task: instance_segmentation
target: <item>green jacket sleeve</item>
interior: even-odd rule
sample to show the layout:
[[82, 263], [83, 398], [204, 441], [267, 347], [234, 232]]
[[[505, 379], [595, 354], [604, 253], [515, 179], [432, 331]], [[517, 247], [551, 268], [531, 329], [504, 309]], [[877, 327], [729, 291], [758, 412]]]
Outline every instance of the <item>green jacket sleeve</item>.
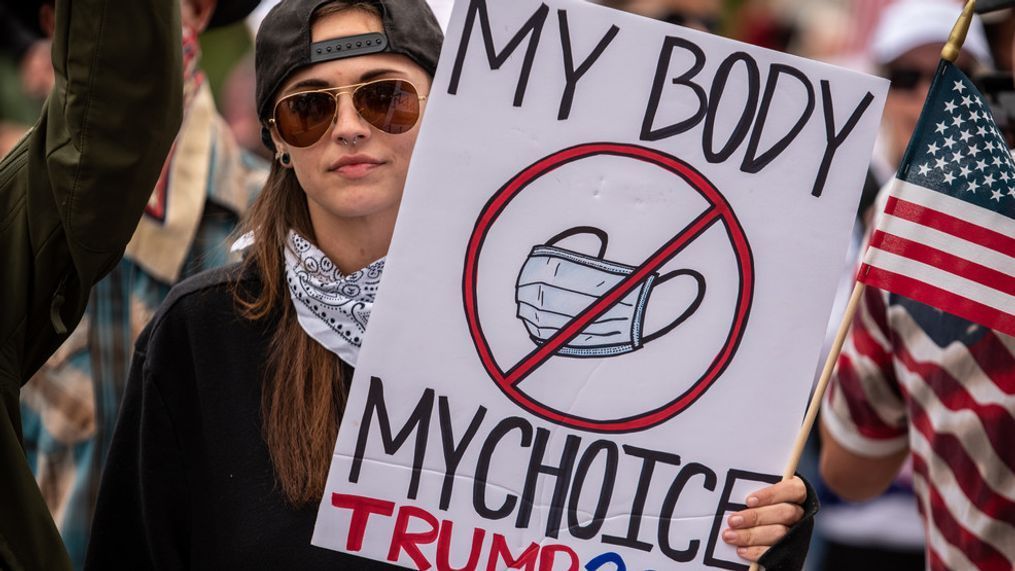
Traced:
[[57, 0], [53, 56], [57, 82], [37, 125], [0, 163], [0, 481], [0, 569], [64, 569], [70, 566], [48, 511], [29, 472], [21, 445], [18, 391], [82, 317], [91, 286], [114, 266], [133, 232], [180, 125], [182, 109], [181, 31], [178, 0]]

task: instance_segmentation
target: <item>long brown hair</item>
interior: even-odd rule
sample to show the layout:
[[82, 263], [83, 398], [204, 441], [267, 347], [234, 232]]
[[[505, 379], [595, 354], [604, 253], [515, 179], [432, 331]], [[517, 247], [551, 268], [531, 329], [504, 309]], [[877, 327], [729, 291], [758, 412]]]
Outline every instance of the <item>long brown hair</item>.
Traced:
[[[236, 282], [232, 293], [242, 316], [251, 320], [260, 320], [279, 315], [279, 321], [272, 335], [265, 366], [261, 397], [262, 431], [274, 469], [277, 483], [287, 501], [296, 506], [316, 503], [322, 496], [339, 423], [348, 396], [339, 358], [308, 336], [300, 326], [285, 286], [284, 250], [290, 228], [315, 244], [316, 239], [307, 207], [307, 198], [293, 170], [273, 162], [265, 187], [254, 203], [240, 232], [253, 232], [255, 239], [244, 258], [242, 274], [257, 273], [263, 286], [258, 290], [246, 289], [241, 281]], [[357, 1], [338, 0], [319, 7], [312, 20], [348, 9], [365, 10], [380, 17], [377, 7]]]
[[285, 498], [292, 504], [298, 506], [318, 501], [323, 493], [331, 452], [346, 399], [345, 382], [338, 357], [309, 337], [300, 326], [285, 286], [284, 252], [290, 227], [311, 241], [315, 240], [304, 193], [293, 171], [274, 163], [262, 192], [254, 203], [243, 230], [254, 232], [255, 239], [243, 261], [244, 275], [252, 271], [260, 277], [260, 289], [244, 288], [244, 282], [237, 282], [233, 290], [234, 298], [244, 318], [257, 321], [278, 315], [278, 321], [272, 334], [263, 374], [261, 403], [262, 431], [274, 468], [277, 482]]

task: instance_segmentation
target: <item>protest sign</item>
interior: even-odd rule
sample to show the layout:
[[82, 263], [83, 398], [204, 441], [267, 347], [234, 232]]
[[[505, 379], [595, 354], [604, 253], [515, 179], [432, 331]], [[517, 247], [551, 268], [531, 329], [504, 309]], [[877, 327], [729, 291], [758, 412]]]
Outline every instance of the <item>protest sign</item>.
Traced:
[[462, 0], [454, 6], [380, 289], [342, 423], [312, 543], [412, 568], [549, 571], [747, 567], [719, 538], [725, 517], [753, 490], [779, 479], [801, 421], [888, 84], [881, 80], [577, 1]]

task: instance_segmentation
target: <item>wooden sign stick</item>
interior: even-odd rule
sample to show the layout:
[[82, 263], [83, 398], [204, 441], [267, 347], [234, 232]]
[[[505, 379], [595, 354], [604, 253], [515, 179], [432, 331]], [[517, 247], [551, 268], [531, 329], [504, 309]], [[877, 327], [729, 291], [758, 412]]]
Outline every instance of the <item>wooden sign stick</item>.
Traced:
[[[807, 440], [817, 416], [829, 380], [858, 306], [860, 299], [865, 288], [864, 284], [857, 280], [841, 321], [835, 338], [827, 357], [820, 378], [815, 386], [807, 411], [796, 439], [790, 457], [783, 475], [783, 480], [791, 479], [794, 475]], [[759, 571], [760, 567], [758, 563], [752, 563], [749, 571]]]

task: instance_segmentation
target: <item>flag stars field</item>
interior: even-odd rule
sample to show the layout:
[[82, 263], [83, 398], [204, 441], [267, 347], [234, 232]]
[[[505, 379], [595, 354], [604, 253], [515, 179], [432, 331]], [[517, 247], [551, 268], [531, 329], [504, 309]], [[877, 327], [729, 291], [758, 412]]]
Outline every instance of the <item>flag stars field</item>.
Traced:
[[964, 79], [950, 82], [952, 96], [946, 100], [942, 97], [924, 112], [930, 112], [925, 122], [927, 130], [921, 146], [915, 148], [911, 163], [913, 171], [908, 175], [911, 182], [969, 197], [973, 200], [996, 204], [1015, 197], [1015, 162], [992, 120], [992, 116], [973, 87]]
[[903, 159], [884, 212], [874, 231], [858, 279], [866, 284], [892, 291], [1010, 334], [1015, 334], [1015, 215], [1015, 162], [993, 119], [990, 108], [970, 80], [949, 62], [944, 62], [930, 90], [912, 140]]

